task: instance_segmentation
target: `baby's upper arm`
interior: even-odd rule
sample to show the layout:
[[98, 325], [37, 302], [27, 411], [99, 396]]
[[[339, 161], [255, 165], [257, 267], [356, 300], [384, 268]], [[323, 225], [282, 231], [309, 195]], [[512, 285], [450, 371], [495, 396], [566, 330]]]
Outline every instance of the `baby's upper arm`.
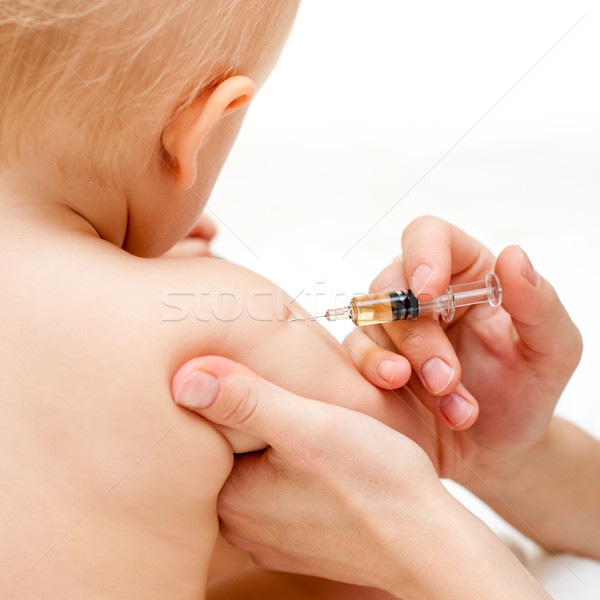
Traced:
[[[409, 394], [401, 397], [395, 392], [386, 392], [371, 385], [357, 371], [342, 346], [320, 324], [313, 322], [288, 323], [290, 310], [300, 316], [304, 312], [274, 284], [255, 273], [234, 264], [214, 259], [163, 260], [145, 261], [150, 272], [145, 297], [148, 323], [158, 324], [160, 344], [166, 351], [165, 358], [171, 378], [184, 362], [197, 356], [217, 354], [240, 362], [268, 380], [293, 392], [311, 398], [345, 406], [371, 415], [414, 439], [432, 456], [436, 453], [437, 443], [431, 434], [431, 416], [421, 403]], [[243, 450], [257, 449], [251, 446]]]

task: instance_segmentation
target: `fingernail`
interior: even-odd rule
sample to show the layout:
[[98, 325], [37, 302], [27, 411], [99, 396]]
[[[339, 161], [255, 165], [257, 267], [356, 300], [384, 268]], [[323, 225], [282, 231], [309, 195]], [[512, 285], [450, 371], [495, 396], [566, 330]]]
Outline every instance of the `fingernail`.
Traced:
[[420, 264], [413, 272], [411, 282], [411, 290], [415, 296], [419, 296], [427, 286], [432, 278], [434, 273], [432, 267], [426, 264]]
[[219, 389], [218, 379], [208, 373], [201, 371], [196, 371], [181, 383], [179, 387], [175, 390], [174, 397], [176, 403], [184, 407], [192, 409], [198, 409], [205, 408], [212, 404], [218, 395]]
[[396, 361], [387, 359], [382, 361], [378, 364], [377, 371], [378, 376], [385, 381], [392, 383], [395, 375], [400, 367], [400, 363]]
[[470, 417], [473, 411], [473, 406], [457, 393], [452, 393], [440, 399], [440, 410], [442, 413], [454, 427], [459, 427], [465, 423]]
[[449, 384], [453, 378], [455, 371], [446, 362], [441, 359], [436, 357], [426, 362], [421, 370], [421, 375], [424, 383], [431, 393], [435, 395], [441, 393]]
[[522, 257], [522, 275], [529, 281], [531, 285], [536, 286], [538, 282], [539, 276], [533, 267], [531, 262], [528, 256], [523, 249], [521, 249]]

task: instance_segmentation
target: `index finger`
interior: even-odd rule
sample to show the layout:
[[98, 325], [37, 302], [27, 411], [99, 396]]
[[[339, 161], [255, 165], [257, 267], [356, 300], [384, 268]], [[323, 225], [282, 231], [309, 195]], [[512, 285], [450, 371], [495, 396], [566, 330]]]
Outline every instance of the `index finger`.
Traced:
[[402, 237], [402, 256], [404, 272], [415, 296], [426, 295], [434, 298], [445, 292], [452, 278], [456, 276], [457, 282], [476, 281], [494, 268], [494, 257], [486, 247], [457, 227], [436, 217], [428, 216], [415, 219], [404, 231]]

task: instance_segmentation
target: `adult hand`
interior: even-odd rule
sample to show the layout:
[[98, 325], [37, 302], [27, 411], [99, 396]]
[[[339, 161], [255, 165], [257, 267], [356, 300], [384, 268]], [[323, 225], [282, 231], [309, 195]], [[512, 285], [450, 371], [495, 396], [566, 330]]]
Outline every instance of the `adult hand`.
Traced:
[[174, 399], [214, 423], [264, 439], [271, 446], [263, 452], [238, 457], [233, 471], [220, 496], [218, 509], [224, 538], [250, 553], [260, 566], [380, 588], [403, 598], [505, 598], [518, 591], [530, 593], [529, 598], [548, 598], [489, 530], [462, 507], [444, 490], [428, 457], [415, 443], [374, 419], [348, 409], [299, 397], [262, 379], [245, 368], [219, 356], [194, 359], [195, 379], [190, 379], [188, 362], [185, 392]]
[[441, 327], [433, 321], [401, 322], [354, 332], [345, 342], [357, 365], [368, 379], [377, 384], [374, 375], [379, 361], [389, 358], [390, 349], [394, 348], [409, 360], [415, 374], [408, 385], [444, 426], [457, 431], [445, 439], [446, 457], [442, 462], [441, 473], [464, 483], [469, 481], [480, 467], [488, 468], [491, 463], [505, 463], [536, 443], [546, 430], [556, 402], [579, 360], [581, 352], [581, 337], [550, 284], [535, 271], [525, 253], [517, 246], [506, 248], [497, 259], [481, 244], [454, 226], [433, 217], [416, 219], [405, 231], [402, 240], [402, 258], [385, 269], [373, 283], [372, 290], [377, 291], [409, 287], [419, 295], [436, 296], [444, 292], [448, 285], [483, 279], [486, 273], [493, 270], [498, 274], [503, 288], [503, 303], [500, 310], [481, 305], [460, 309], [451, 323]]

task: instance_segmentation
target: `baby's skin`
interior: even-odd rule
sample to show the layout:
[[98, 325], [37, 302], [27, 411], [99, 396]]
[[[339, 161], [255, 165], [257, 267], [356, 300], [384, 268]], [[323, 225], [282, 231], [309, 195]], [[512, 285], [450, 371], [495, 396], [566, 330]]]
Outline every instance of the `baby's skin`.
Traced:
[[216, 259], [147, 259], [135, 257], [100, 239], [87, 222], [66, 207], [49, 205], [19, 206], [6, 203], [0, 213], [0, 265], [5, 283], [0, 308], [5, 317], [0, 345], [2, 349], [0, 461], [3, 482], [0, 598], [72, 598], [204, 598], [208, 567], [218, 533], [216, 498], [232, 467], [233, 451], [248, 451], [264, 446], [258, 439], [235, 438], [176, 406], [171, 399], [170, 382], [179, 366], [194, 356], [216, 354], [239, 361], [262, 376], [298, 394], [360, 410], [379, 419], [416, 440], [437, 465], [438, 443], [434, 418], [409, 392], [390, 392], [375, 388], [358, 373], [340, 344], [316, 323], [287, 323], [288, 311], [303, 314], [276, 286], [244, 268]]

